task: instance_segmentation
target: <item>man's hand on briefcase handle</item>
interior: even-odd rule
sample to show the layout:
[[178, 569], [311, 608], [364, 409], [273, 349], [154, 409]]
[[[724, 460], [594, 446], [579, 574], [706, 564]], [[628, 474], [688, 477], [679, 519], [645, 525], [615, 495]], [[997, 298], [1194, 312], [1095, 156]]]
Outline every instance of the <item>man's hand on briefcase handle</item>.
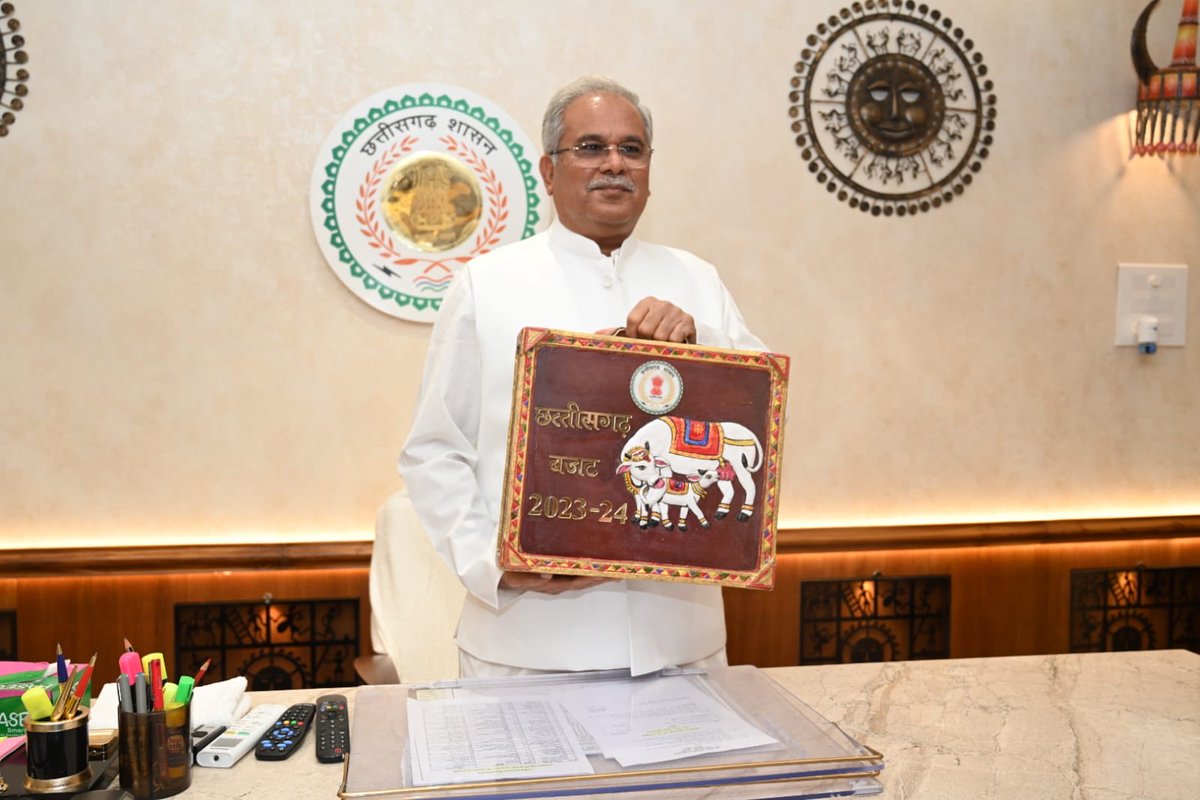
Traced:
[[669, 302], [652, 297], [646, 297], [637, 303], [628, 315], [623, 332], [614, 332], [614, 335], [622, 335], [633, 338], [692, 344], [696, 343], [696, 330], [694, 317]]
[[615, 579], [584, 576], [573, 576], [504, 571], [501, 576], [499, 584], [500, 588], [518, 591], [531, 591], [552, 594], [558, 594], [568, 591], [584, 589], [610, 581]]

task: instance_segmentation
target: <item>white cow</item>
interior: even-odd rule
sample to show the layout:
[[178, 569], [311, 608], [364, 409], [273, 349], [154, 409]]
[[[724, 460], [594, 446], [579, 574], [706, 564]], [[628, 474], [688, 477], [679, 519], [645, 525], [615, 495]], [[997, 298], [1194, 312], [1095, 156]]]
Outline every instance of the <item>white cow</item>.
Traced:
[[744, 492], [743, 502], [737, 517], [738, 521], [747, 521], [751, 516], [756, 495], [756, 488], [752, 474], [762, 467], [763, 449], [756, 435], [745, 426], [735, 422], [704, 423], [679, 417], [659, 417], [647, 423], [632, 435], [622, 448], [622, 466], [631, 462], [629, 454], [639, 450], [655, 461], [664, 460], [672, 472], [682, 475], [700, 474], [709, 470], [717, 470], [717, 484], [723, 497], [714, 516], [720, 520], [730, 512], [734, 493], [732, 479], [736, 478]]
[[678, 530], [687, 531], [686, 521], [690, 510], [698, 518], [702, 528], [709, 528], [710, 524], [697, 503], [705, 494], [706, 490], [718, 481], [718, 470], [709, 470], [701, 474], [689, 474], [685, 480], [671, 478], [661, 479], [653, 485], [643, 486], [640, 492], [646, 506], [657, 511], [661, 517], [663, 526], [669, 530], [672, 526], [668, 506], [677, 506], [680, 510], [678, 516]]
[[622, 462], [616, 470], [616, 474], [624, 476], [627, 490], [632, 494], [635, 500], [635, 513], [630, 522], [635, 522], [643, 529], [656, 526], [663, 520], [662, 510], [651, 508], [646, 502], [643, 490], [652, 486], [665, 486], [671, 474], [669, 466], [665, 460], [652, 458], [646, 450], [639, 448], [633, 448], [624, 454]]

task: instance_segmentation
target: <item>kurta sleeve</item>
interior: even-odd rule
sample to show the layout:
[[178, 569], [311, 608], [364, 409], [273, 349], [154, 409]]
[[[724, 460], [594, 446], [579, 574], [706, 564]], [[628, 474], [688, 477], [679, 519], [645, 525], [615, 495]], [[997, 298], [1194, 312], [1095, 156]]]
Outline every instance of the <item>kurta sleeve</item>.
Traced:
[[420, 521], [437, 551], [471, 593], [495, 608], [501, 604], [498, 586], [501, 573], [495, 555], [497, 529], [487, 510], [476, 473], [478, 458], [477, 444], [481, 410], [481, 374], [479, 346], [475, 326], [475, 302], [469, 270], [461, 270], [448, 291], [433, 329], [412, 428], [399, 458], [399, 468]]
[[704, 346], [753, 351], [768, 351], [768, 347], [749, 330], [732, 296], [723, 284], [720, 288], [723, 296], [722, 301], [721, 328], [717, 329], [697, 320], [697, 343]]

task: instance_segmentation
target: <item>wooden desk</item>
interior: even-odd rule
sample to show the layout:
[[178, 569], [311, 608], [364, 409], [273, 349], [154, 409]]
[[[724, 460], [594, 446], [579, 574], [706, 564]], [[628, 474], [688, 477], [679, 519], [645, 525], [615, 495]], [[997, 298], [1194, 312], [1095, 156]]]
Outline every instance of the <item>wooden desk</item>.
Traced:
[[[885, 799], [958, 800], [962, 798], [1106, 800], [1179, 800], [1200, 796], [1200, 655], [1183, 650], [903, 662], [768, 669], [766, 673], [856, 739], [884, 753], [886, 767], [881, 775]], [[230, 770], [196, 768], [186, 800], [226, 800], [235, 796], [259, 800], [336, 797], [342, 766], [316, 763], [311, 740], [301, 750], [286, 762], [258, 762], [250, 755]], [[320, 690], [258, 693], [254, 702], [290, 703], [318, 696]], [[355, 689], [344, 689], [353, 715]]]

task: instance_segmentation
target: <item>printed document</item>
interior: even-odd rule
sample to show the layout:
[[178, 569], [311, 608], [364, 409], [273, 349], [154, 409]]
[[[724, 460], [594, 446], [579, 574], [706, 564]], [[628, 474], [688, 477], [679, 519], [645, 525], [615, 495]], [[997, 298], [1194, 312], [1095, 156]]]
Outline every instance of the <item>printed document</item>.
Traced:
[[594, 771], [559, 703], [554, 700], [540, 697], [505, 697], [417, 701], [409, 697], [407, 707], [413, 786], [422, 786], [521, 778], [535, 778], [590, 774]]
[[574, 719], [593, 736], [605, 756], [615, 759], [623, 767], [661, 762], [705, 754], [763, 746], [781, 747], [778, 741], [746, 722], [739, 714], [682, 675], [648, 680], [615, 682], [573, 687], [574, 691], [556, 694]]

